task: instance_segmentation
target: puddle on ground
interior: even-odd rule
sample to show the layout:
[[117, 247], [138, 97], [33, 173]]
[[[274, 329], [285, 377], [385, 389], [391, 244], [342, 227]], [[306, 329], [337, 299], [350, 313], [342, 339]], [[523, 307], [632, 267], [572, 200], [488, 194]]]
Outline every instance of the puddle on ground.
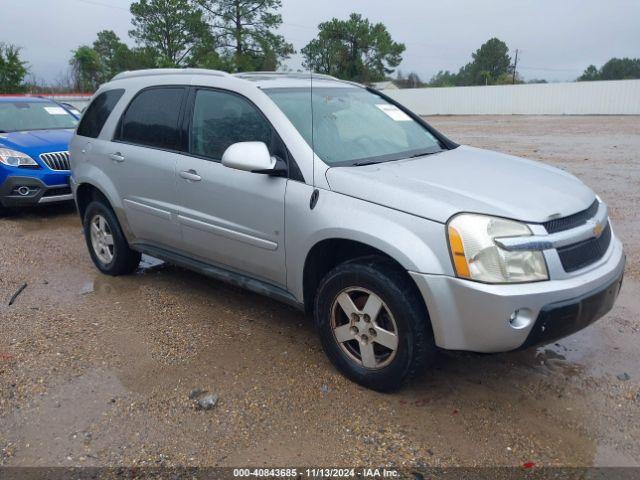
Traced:
[[588, 327], [570, 336], [547, 345], [508, 355], [512, 356], [520, 364], [549, 373], [555, 372], [568, 376], [578, 376], [583, 375], [613, 378], [622, 373], [627, 372], [633, 377], [640, 377], [640, 351], [637, 347], [634, 325], [626, 320], [640, 310], [640, 300], [636, 294], [640, 289], [638, 282], [630, 279], [625, 282], [613, 310], [604, 317]]
[[150, 273], [156, 271], [162, 270], [166, 266], [165, 262], [159, 259], [143, 254], [137, 273], [139, 274]]
[[92, 280], [93, 281], [88, 281], [83, 284], [80, 290], [80, 295], [87, 295], [93, 293], [95, 290], [94, 285], [94, 281]]
[[[11, 459], [12, 464], [35, 466], [50, 466], [54, 458], [57, 465], [77, 465], [79, 460], [91, 457], [92, 446], [101, 435], [96, 426], [114, 407], [116, 403], [129, 393], [113, 372], [95, 368], [65, 383], [60, 384], [24, 408], [17, 410], [3, 420], [3, 428], [9, 435], [7, 439], [13, 447], [14, 453]], [[101, 446], [110, 444], [110, 439], [102, 439]]]
[[[105, 296], [124, 293], [130, 291], [131, 287], [129, 283], [133, 280], [132, 277], [113, 277], [102, 274], [96, 271], [94, 277], [85, 281], [82, 285], [79, 291], [79, 295], [103, 295]], [[147, 255], [143, 255], [138, 269], [135, 276], [143, 275], [163, 271], [168, 265], [163, 261]]]

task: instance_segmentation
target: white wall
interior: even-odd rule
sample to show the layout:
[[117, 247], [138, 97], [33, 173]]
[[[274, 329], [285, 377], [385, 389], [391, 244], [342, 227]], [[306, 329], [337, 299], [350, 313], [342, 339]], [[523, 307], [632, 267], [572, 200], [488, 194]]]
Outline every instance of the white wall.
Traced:
[[570, 115], [618, 115], [627, 114], [640, 115], [640, 80], [622, 80], [620, 81], [607, 81], [493, 86], [390, 90], [383, 92], [420, 115], [487, 115], [491, 114]]
[[[491, 114], [570, 115], [640, 115], [640, 80], [624, 80], [620, 81], [606, 81], [515, 85], [475, 87], [431, 88], [392, 90], [386, 90], [383, 92], [421, 115], [487, 115]], [[88, 105], [91, 95], [54, 95], [55, 100], [65, 101], [81, 109]]]

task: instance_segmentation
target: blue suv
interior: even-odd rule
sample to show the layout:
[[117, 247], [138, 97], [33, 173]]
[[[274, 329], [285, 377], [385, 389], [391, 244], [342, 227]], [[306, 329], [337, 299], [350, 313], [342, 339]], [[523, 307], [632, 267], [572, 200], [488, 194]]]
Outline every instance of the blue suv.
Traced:
[[69, 160], [68, 145], [78, 121], [78, 116], [73, 114], [69, 108], [47, 99], [30, 97], [0, 97], [0, 213], [7, 208], [73, 200], [69, 184]]

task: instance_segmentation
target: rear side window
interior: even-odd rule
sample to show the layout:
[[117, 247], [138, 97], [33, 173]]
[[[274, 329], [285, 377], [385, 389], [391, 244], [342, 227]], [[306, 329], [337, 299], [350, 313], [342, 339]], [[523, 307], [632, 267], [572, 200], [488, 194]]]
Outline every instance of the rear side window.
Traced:
[[121, 119], [120, 127], [115, 139], [128, 143], [170, 150], [178, 149], [180, 136], [179, 127], [180, 112], [186, 89], [182, 87], [153, 87], [139, 93], [132, 101]]
[[274, 151], [277, 141], [270, 125], [256, 108], [246, 100], [234, 94], [219, 91], [199, 90], [196, 96], [190, 135], [190, 152], [196, 155], [220, 161], [228, 146], [237, 142], [254, 141], [264, 142], [273, 154], [278, 153]]
[[124, 93], [124, 89], [117, 89], [104, 92], [94, 99], [85, 112], [79, 125], [77, 131], [77, 135], [93, 138], [97, 138], [116, 105]]

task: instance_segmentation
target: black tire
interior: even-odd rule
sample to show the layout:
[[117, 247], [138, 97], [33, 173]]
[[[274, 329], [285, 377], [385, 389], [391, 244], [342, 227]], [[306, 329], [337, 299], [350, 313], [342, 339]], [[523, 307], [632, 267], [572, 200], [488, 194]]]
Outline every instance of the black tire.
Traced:
[[[397, 390], [409, 380], [422, 372], [432, 363], [436, 349], [428, 313], [415, 285], [407, 274], [391, 261], [378, 257], [366, 257], [342, 264], [330, 271], [321, 282], [315, 300], [314, 316], [324, 350], [335, 367], [348, 378], [368, 388], [379, 391], [388, 392]], [[332, 323], [333, 307], [339, 295], [354, 286], [365, 289], [379, 297], [395, 321], [398, 346], [388, 364], [372, 369], [366, 368], [346, 352], [334, 333]], [[350, 341], [342, 345], [357, 345], [349, 348], [361, 348], [358, 341]]]
[[[130, 248], [121, 228], [116, 216], [110, 206], [99, 200], [95, 200], [87, 206], [84, 217], [83, 224], [86, 243], [91, 257], [96, 267], [103, 273], [112, 276], [126, 275], [134, 272], [138, 268], [141, 258], [141, 254], [135, 251]], [[113, 238], [113, 257], [111, 261], [107, 262], [102, 261], [99, 257], [93, 246], [90, 232], [92, 220], [98, 215], [105, 219], [109, 229]]]

